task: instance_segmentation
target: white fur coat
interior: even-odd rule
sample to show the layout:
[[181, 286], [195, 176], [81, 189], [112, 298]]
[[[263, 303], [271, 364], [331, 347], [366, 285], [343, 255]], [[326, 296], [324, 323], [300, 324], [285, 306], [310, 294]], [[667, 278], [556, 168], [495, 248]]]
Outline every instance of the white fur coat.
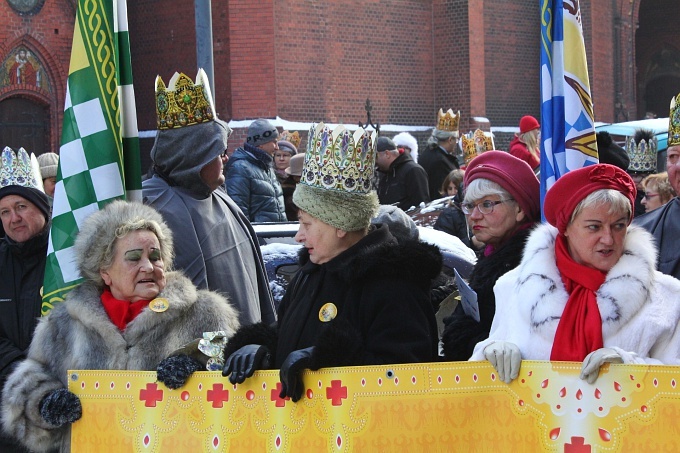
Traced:
[[[602, 329], [604, 346], [616, 349], [622, 356], [625, 363], [680, 364], [680, 281], [655, 270], [656, 248], [650, 233], [638, 227], [630, 226], [625, 239], [623, 255], [607, 275], [605, 281], [596, 293], [598, 305], [603, 324]], [[495, 341], [506, 341], [517, 344], [524, 360], [549, 360], [556, 329], [567, 301], [568, 297], [556, 265], [555, 250], [556, 229], [547, 223], [538, 227], [529, 237], [520, 266], [500, 278], [495, 285], [496, 311], [489, 338], [477, 344], [470, 360], [484, 360], [483, 348]]]

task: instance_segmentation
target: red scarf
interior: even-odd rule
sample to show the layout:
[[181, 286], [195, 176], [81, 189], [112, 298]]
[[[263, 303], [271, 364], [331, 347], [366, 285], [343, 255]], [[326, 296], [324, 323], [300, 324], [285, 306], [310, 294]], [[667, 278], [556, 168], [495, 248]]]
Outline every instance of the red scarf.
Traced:
[[602, 323], [595, 292], [605, 280], [606, 274], [598, 270], [576, 263], [569, 254], [566, 242], [566, 237], [560, 234], [557, 238], [555, 247], [556, 255], [556, 263], [569, 297], [556, 330], [550, 361], [582, 361], [590, 352], [603, 347], [602, 330]]
[[104, 290], [101, 296], [101, 301], [104, 308], [113, 324], [117, 326], [120, 331], [124, 331], [128, 323], [132, 321], [150, 302], [147, 300], [141, 300], [136, 302], [132, 302], [116, 299], [112, 294], [108, 288]]

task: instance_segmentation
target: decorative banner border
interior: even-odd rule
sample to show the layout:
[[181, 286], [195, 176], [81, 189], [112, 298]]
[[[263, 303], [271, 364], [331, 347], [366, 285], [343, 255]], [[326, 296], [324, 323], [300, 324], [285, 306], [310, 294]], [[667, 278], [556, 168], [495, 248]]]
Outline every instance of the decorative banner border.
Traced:
[[156, 381], [156, 372], [98, 371], [69, 371], [69, 389], [81, 398], [84, 417], [72, 425], [72, 452], [114, 452], [127, 451], [144, 452], [307, 451], [443, 451], [468, 450], [473, 444], [476, 451], [546, 451], [565, 452], [680, 451], [680, 367], [625, 365], [604, 366], [597, 381], [591, 385], [579, 379], [580, 363], [524, 361], [518, 379], [506, 386], [487, 362], [463, 362], [336, 368], [304, 373], [305, 397], [297, 403], [278, 397], [280, 386], [278, 371], [263, 371], [240, 385], [233, 385], [219, 373], [197, 372], [182, 389], [171, 390]]

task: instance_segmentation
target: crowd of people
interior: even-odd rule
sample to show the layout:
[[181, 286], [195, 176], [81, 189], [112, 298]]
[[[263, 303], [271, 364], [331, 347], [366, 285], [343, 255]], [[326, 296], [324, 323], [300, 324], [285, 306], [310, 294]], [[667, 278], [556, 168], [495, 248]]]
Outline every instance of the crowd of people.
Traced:
[[[303, 399], [302, 370], [338, 366], [473, 360], [488, 360], [507, 384], [517, 377], [523, 360], [581, 361], [583, 381], [594, 383], [603, 363], [680, 364], [680, 249], [674, 244], [680, 230], [680, 124], [671, 113], [665, 173], [657, 173], [655, 139], [642, 130], [620, 148], [608, 135], [597, 134], [600, 163], [566, 173], [548, 191], [542, 206], [539, 193], [540, 124], [534, 117], [524, 116], [508, 151], [494, 150], [477, 131], [462, 164], [458, 161], [460, 112], [440, 110], [428, 144], [419, 151], [418, 140], [406, 131], [391, 138], [360, 128], [355, 131], [319, 123], [310, 129], [304, 149], [299, 132], [282, 131], [265, 118], [251, 121], [245, 142], [230, 157], [226, 155], [231, 128], [216, 116], [209, 94], [204, 99], [212, 114], [170, 124], [160, 121], [151, 156], [153, 165], [143, 185], [143, 203], [115, 200], [82, 221], [75, 245], [75, 260], [83, 280], [48, 316], [40, 317], [41, 291], [49, 239], [51, 202], [58, 177], [58, 155], [49, 152], [36, 158], [24, 150], [3, 149], [0, 188], [1, 239], [0, 244], [0, 382], [2, 386], [0, 451], [69, 451], [70, 425], [83, 416], [79, 398], [67, 390], [66, 369], [155, 370], [159, 381], [171, 388], [181, 388], [196, 370], [218, 370], [236, 386], [263, 369], [280, 369], [281, 398]], [[251, 222], [299, 221], [300, 265], [278, 307], [273, 300], [259, 244]], [[444, 273], [440, 249], [419, 240], [418, 229], [404, 211], [444, 197], [447, 203], [434, 227], [457, 238], [476, 252], [478, 260], [464, 283]], [[444, 318], [441, 334], [435, 318], [441, 300], [458, 289], [456, 284], [466, 284], [476, 300], [466, 297]], [[178, 80], [199, 90], [208, 79], [200, 73], [195, 81], [176, 73], [167, 89], [159, 78], [157, 89], [172, 94]], [[221, 341], [218, 355], [206, 357], [194, 345], [207, 333]]]

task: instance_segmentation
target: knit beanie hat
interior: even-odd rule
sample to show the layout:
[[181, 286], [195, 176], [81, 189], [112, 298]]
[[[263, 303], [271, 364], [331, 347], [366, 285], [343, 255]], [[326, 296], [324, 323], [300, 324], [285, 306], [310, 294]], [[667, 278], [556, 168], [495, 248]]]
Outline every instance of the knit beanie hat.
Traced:
[[599, 159], [599, 163], [614, 165], [624, 170], [624, 171], [628, 169], [630, 163], [630, 159], [625, 149], [613, 141], [610, 134], [604, 131], [596, 133], [596, 139]]
[[294, 145], [290, 142], [286, 140], [279, 140], [278, 143], [279, 150], [288, 152], [293, 156], [297, 154], [297, 149], [295, 145]]
[[50, 177], [56, 177], [59, 158], [59, 154], [48, 152], [37, 156], [37, 158], [40, 168], [41, 175], [43, 180]]
[[378, 213], [371, 221], [372, 224], [386, 224], [392, 234], [398, 241], [407, 240], [419, 240], [419, 230], [413, 219], [398, 207], [391, 205], [380, 205]]
[[248, 129], [246, 142], [253, 146], [259, 147], [259, 146], [275, 140], [279, 137], [279, 133], [276, 127], [274, 127], [267, 119], [258, 119], [251, 123]]
[[495, 182], [508, 192], [519, 205], [527, 216], [527, 220], [533, 222], [540, 219], [540, 184], [531, 167], [525, 162], [503, 151], [492, 150], [484, 153], [473, 159], [467, 167], [465, 172], [464, 183], [467, 187], [474, 179], [483, 178]]
[[536, 118], [527, 114], [520, 119], [520, 132], [521, 134], [540, 128], [540, 125]]
[[558, 179], [547, 192], [544, 201], [544, 214], [547, 221], [558, 229], [563, 234], [577, 205], [591, 193], [601, 189], [611, 189], [619, 191], [627, 197], [631, 205], [631, 213], [634, 212], [635, 201], [637, 190], [634, 182], [628, 173], [615, 166], [607, 164], [597, 164], [570, 171]]
[[293, 194], [293, 202], [302, 210], [325, 223], [347, 232], [358, 231], [369, 227], [371, 219], [378, 210], [379, 204], [377, 195], [371, 185], [375, 163], [375, 133], [366, 131], [360, 128], [352, 134], [342, 124], [332, 131], [322, 123], [310, 129], [308, 146], [305, 156], [301, 179]]

